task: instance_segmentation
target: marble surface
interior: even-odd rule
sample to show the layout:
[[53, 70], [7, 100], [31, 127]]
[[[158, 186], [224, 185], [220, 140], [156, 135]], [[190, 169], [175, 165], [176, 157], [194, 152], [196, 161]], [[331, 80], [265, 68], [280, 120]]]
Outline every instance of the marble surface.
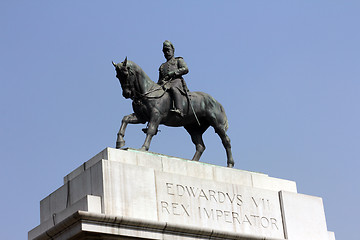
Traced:
[[[73, 220], [72, 216], [78, 211], [83, 211], [92, 214], [96, 214], [98, 222], [84, 223], [80, 217], [77, 223], [82, 232], [92, 232], [104, 234], [108, 231], [101, 219], [109, 217], [134, 219], [143, 227], [149, 223], [164, 223], [168, 226], [180, 226], [180, 229], [195, 229], [199, 234], [190, 238], [183, 238], [178, 234], [155, 234], [153, 238], [147, 235], [150, 239], [167, 239], [200, 239], [210, 232], [228, 233], [238, 237], [232, 239], [286, 239], [295, 240], [300, 239], [335, 240], [334, 234], [327, 231], [324, 211], [321, 198], [298, 194], [295, 182], [271, 177], [265, 174], [223, 167], [149, 152], [143, 152], [133, 149], [120, 150], [111, 148], [107, 148], [64, 177], [64, 185], [45, 198], [40, 203], [40, 225], [29, 232], [29, 239], [50, 239], [49, 229], [53, 231], [68, 222]], [[118, 235], [121, 231], [116, 232], [116, 226], [111, 226], [112, 234]], [[141, 226], [138, 232], [130, 231], [133, 237], [141, 233]], [[63, 237], [72, 234], [70, 230]], [[174, 228], [173, 233], [178, 231]], [[54, 234], [52, 238], [57, 239]]]

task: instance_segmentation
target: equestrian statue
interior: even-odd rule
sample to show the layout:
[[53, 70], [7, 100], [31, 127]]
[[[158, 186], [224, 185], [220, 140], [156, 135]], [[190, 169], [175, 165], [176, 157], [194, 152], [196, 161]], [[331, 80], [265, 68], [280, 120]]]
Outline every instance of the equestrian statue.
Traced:
[[162, 124], [173, 127], [178, 127], [183, 126], [191, 136], [192, 141], [197, 148], [192, 160], [198, 161], [205, 149], [202, 135], [211, 125], [221, 139], [227, 155], [227, 167], [234, 167], [234, 162], [231, 150], [230, 139], [226, 133], [228, 126], [228, 121], [223, 106], [210, 95], [202, 92], [190, 92], [182, 76], [188, 73], [188, 67], [182, 57], [174, 57], [174, 46], [170, 41], [166, 40], [163, 44], [163, 52], [167, 61], [160, 66], [159, 71], [159, 79], [157, 83], [153, 82], [141, 68], [135, 63], [126, 58], [123, 62], [116, 64], [113, 62], [116, 72], [116, 77], [118, 78], [122, 88], [122, 95], [127, 99], [132, 99], [132, 104], [134, 113], [123, 117], [121, 126], [117, 135], [116, 148], [122, 148], [125, 144], [124, 136], [126, 128], [129, 123], [134, 124], [143, 124], [148, 123], [147, 128], [142, 130], [146, 133], [146, 138], [141, 150], [148, 151], [153, 136], [157, 134], [159, 125]]

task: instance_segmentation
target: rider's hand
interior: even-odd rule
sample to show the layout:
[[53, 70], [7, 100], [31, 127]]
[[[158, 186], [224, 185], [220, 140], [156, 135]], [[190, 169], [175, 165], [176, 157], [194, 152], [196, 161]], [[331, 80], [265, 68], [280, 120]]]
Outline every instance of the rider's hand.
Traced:
[[170, 79], [171, 78], [175, 76], [175, 72], [174, 71], [170, 71], [167, 75]]
[[164, 91], [166, 91], [170, 88], [169, 84], [165, 84], [163, 87]]

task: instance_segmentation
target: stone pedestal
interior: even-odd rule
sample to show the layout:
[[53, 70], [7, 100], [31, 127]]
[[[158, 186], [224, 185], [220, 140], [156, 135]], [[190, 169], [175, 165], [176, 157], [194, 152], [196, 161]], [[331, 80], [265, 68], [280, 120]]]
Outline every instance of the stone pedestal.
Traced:
[[147, 152], [143, 152], [131, 149], [121, 150], [107, 148], [63, 178], [65, 184], [40, 202], [40, 225], [29, 232], [29, 239], [170, 239], [255, 239], [326, 240], [335, 240], [334, 234], [327, 231], [325, 216], [321, 198], [297, 193], [295, 182], [270, 177], [265, 174], [233, 169]]

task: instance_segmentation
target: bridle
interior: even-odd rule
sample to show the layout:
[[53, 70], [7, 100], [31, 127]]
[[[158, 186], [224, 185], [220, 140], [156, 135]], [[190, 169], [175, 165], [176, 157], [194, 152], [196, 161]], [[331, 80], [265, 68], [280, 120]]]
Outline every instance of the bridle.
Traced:
[[[140, 92], [136, 89], [135, 84], [138, 83], [138, 80], [136, 75], [134, 71], [130, 66], [129, 68], [127, 68], [128, 73], [125, 77], [124, 86], [128, 88], [133, 92], [134, 100], [140, 100], [144, 98], [151, 99], [157, 98], [161, 98], [165, 93], [167, 91], [163, 91], [163, 93], [159, 96], [147, 96], [152, 93], [163, 89], [163, 87], [166, 83], [166, 82], [157, 87], [155, 86], [158, 84], [153, 84], [153, 86], [147, 92], [143, 93]], [[139, 84], [137, 87], [139, 88]]]

